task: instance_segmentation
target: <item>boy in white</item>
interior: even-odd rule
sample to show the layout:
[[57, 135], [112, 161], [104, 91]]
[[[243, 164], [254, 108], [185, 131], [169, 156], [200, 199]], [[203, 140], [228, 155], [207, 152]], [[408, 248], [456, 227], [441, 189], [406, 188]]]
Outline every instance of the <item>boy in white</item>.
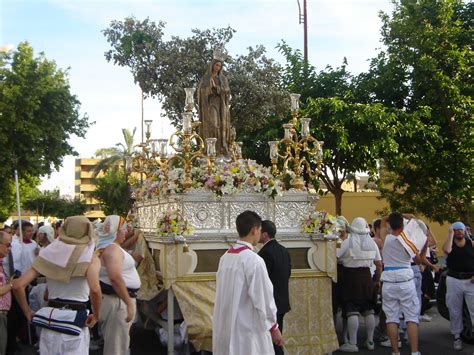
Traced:
[[221, 258], [216, 277], [216, 297], [212, 321], [213, 335], [213, 355], [238, 355], [245, 354], [274, 355], [272, 341], [279, 346], [283, 345], [283, 339], [277, 323], [277, 310], [273, 296], [273, 288], [263, 259], [251, 249], [259, 242], [261, 234], [261, 219], [255, 212], [246, 211], [237, 216], [236, 223], [239, 239]]
[[[399, 213], [395, 212], [388, 215], [388, 222], [391, 229], [391, 234], [386, 235], [384, 245], [382, 251], [382, 255], [384, 262], [384, 269], [381, 279], [383, 283], [382, 292], [382, 296], [383, 302], [382, 306], [387, 318], [387, 331], [392, 347], [392, 354], [399, 355], [398, 342], [398, 335], [399, 317], [402, 312], [406, 322], [412, 355], [420, 354], [418, 351], [418, 333], [419, 311], [420, 305], [413, 279], [414, 275], [410, 265], [413, 259], [417, 264], [422, 262], [420, 255], [425, 255], [427, 247], [427, 242], [419, 254], [415, 245], [408, 238], [403, 231], [403, 216]], [[387, 216], [382, 220], [381, 229], [383, 234], [387, 234]]]

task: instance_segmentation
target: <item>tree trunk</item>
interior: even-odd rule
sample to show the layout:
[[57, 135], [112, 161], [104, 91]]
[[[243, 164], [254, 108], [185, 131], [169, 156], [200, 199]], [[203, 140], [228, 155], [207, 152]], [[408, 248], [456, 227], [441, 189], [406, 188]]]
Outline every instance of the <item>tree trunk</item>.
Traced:
[[335, 207], [336, 215], [340, 216], [341, 214], [342, 216], [342, 196], [344, 192], [344, 190], [340, 188], [337, 188], [333, 193], [335, 197]]

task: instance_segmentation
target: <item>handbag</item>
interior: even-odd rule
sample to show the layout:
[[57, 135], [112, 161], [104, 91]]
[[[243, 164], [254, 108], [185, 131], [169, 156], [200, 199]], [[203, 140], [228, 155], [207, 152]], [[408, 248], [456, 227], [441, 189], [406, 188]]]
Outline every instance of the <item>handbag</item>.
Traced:
[[82, 330], [85, 326], [87, 317], [89, 312], [85, 309], [81, 310], [76, 310], [65, 308], [43, 307], [34, 314], [31, 323], [39, 327], [49, 329], [60, 333], [79, 336], [81, 334]]

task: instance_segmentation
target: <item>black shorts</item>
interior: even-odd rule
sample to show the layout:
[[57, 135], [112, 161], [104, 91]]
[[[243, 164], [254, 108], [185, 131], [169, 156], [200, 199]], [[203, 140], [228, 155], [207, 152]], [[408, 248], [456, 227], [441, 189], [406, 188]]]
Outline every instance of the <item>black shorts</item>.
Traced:
[[372, 314], [374, 314], [374, 303], [370, 301], [364, 300], [354, 300], [356, 301], [352, 301], [346, 302], [343, 306], [343, 316], [346, 317], [353, 315], [361, 315], [366, 316]]

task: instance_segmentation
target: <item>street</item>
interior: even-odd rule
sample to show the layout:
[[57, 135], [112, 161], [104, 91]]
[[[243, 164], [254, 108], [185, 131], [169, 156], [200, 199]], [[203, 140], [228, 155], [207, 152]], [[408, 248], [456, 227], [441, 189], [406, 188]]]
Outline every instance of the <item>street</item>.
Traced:
[[[425, 313], [433, 317], [432, 322], [421, 322], [419, 328], [419, 350], [422, 355], [448, 355], [454, 354], [462, 355], [467, 354], [472, 355], [474, 352], [474, 345], [464, 344], [462, 351], [455, 351], [453, 348], [453, 339], [449, 331], [449, 321], [443, 318], [437, 311], [436, 306]], [[371, 351], [361, 348], [358, 354], [365, 355], [387, 355], [391, 354], [391, 349], [382, 347], [376, 343], [375, 351]], [[359, 345], [365, 341], [365, 329], [362, 318], [362, 323], [359, 329]], [[410, 349], [406, 342], [403, 342], [400, 354], [402, 355], [406, 355], [410, 354]], [[342, 320], [338, 319], [338, 335], [341, 334]], [[337, 351], [333, 354], [344, 354], [343, 352]], [[376, 317], [376, 324], [378, 324], [378, 317]]]
[[[424, 322], [420, 323], [419, 334], [419, 347], [422, 355], [470, 355], [474, 354], [474, 345], [464, 344], [463, 351], [455, 351], [452, 347], [452, 337], [449, 332], [449, 322], [439, 315], [435, 306], [426, 313], [433, 317], [432, 322]], [[133, 327], [131, 334], [131, 355], [146, 355], [150, 354], [159, 355], [166, 355], [166, 348], [160, 344], [158, 337], [153, 331], [147, 330], [137, 327]], [[388, 355], [391, 353], [389, 348], [382, 347], [376, 344], [375, 350], [371, 351], [361, 348], [358, 354], [365, 355]], [[32, 355], [37, 352], [31, 347], [22, 344], [22, 351], [17, 353], [19, 355]], [[365, 328], [362, 320], [359, 332], [359, 344], [363, 344], [365, 337]], [[401, 351], [401, 355], [406, 355], [410, 354], [409, 346], [404, 341]], [[102, 355], [102, 351], [90, 351], [90, 355]], [[341, 333], [342, 322], [339, 318], [338, 323], [338, 334]], [[333, 354], [344, 354], [341, 352], [337, 351]]]

